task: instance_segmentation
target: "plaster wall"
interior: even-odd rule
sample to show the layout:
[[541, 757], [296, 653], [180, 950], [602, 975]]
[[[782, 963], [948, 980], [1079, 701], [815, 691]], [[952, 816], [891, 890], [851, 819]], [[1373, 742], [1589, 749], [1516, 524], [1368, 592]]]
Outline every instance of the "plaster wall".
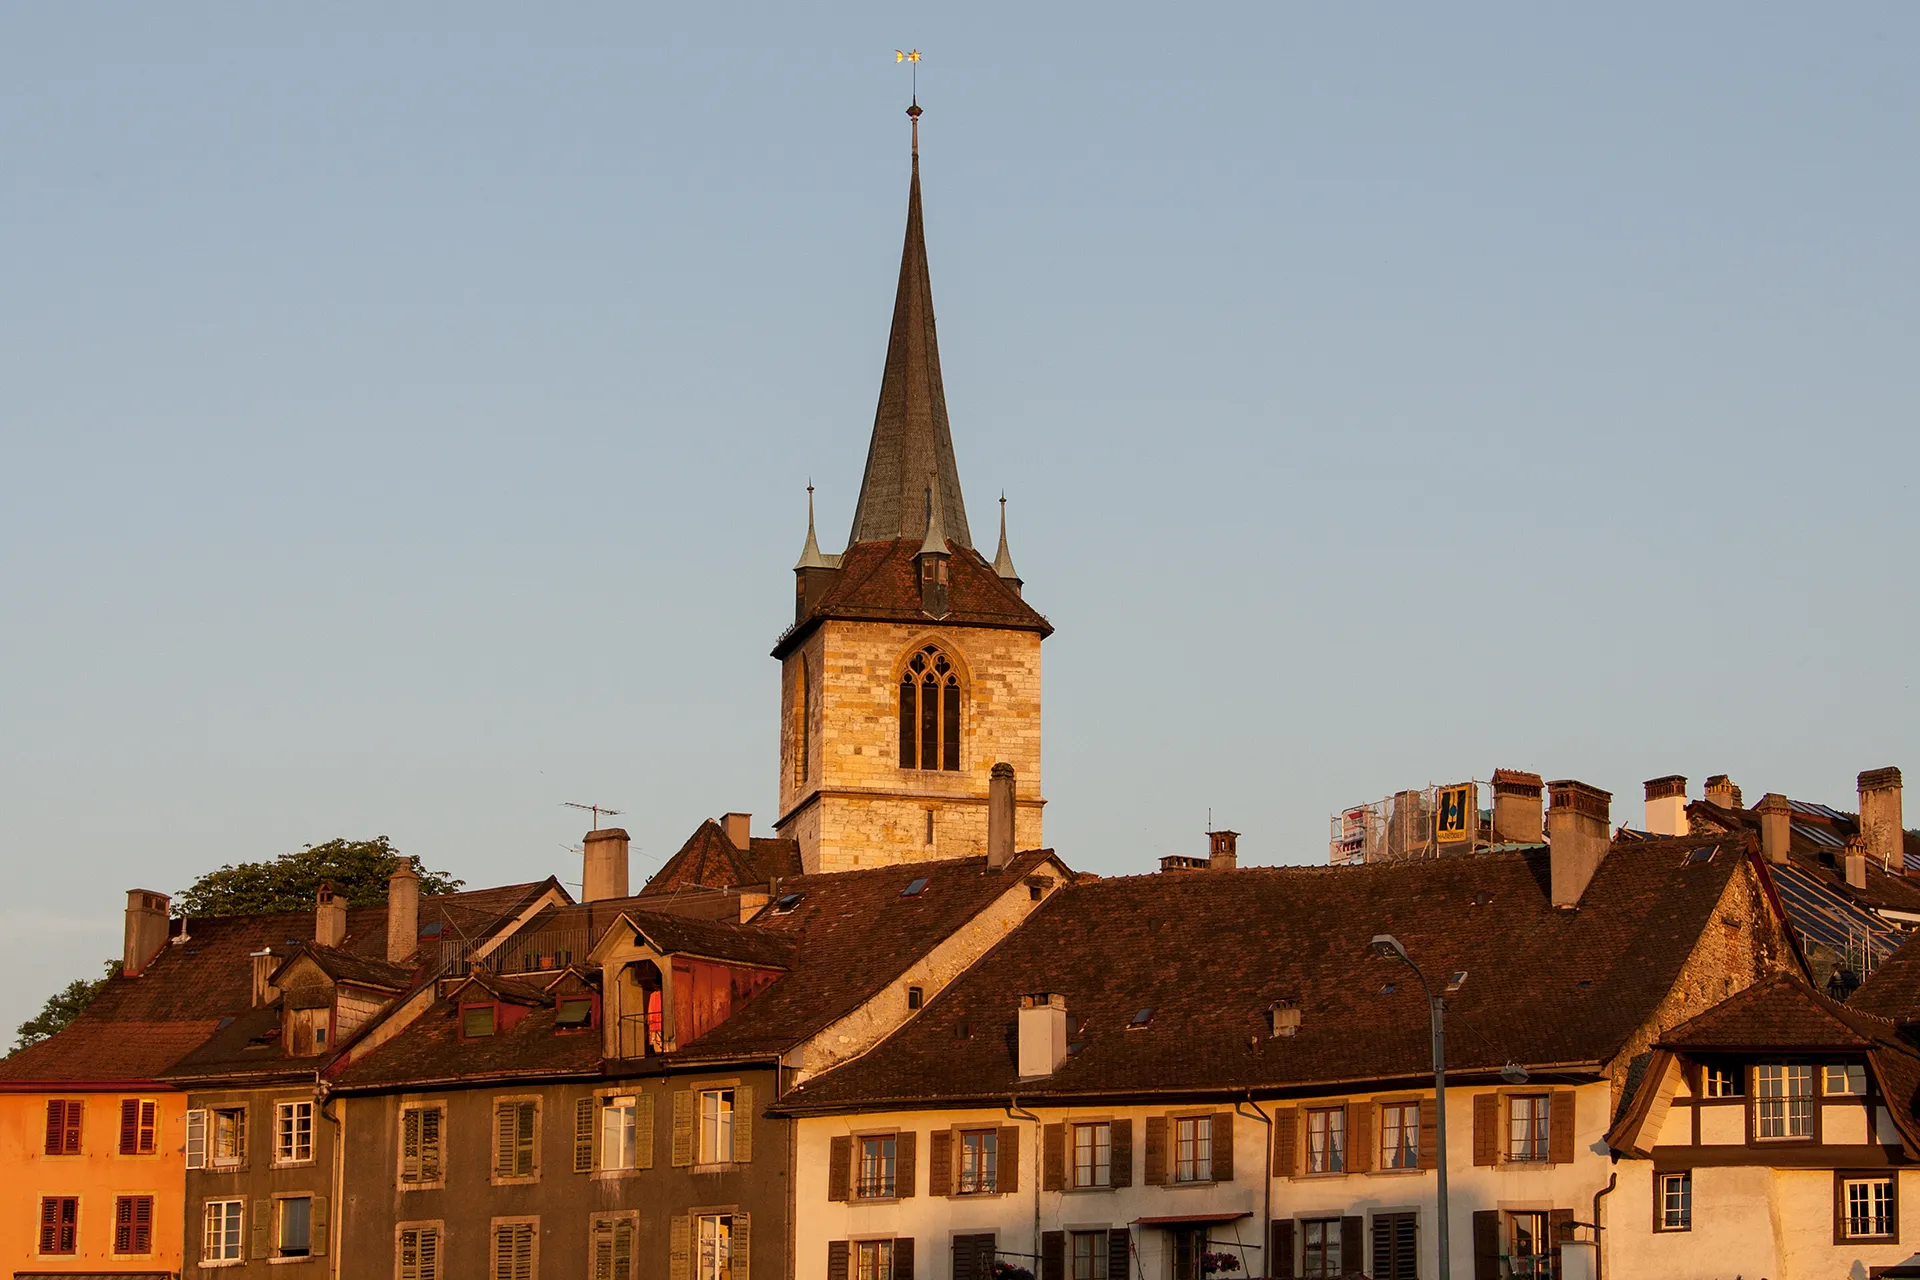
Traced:
[[[187, 1096], [191, 1109], [242, 1108], [246, 1111], [244, 1160], [237, 1166], [184, 1171], [186, 1208], [184, 1254], [179, 1273], [185, 1279], [219, 1276], [229, 1280], [273, 1274], [278, 1280], [306, 1280], [331, 1274], [329, 1253], [337, 1128], [326, 1115], [311, 1083], [271, 1087], [194, 1091]], [[327, 1209], [315, 1211], [330, 1222], [324, 1233], [316, 1223], [313, 1234], [316, 1255], [303, 1258], [251, 1258], [252, 1234], [263, 1207], [286, 1195], [307, 1195], [328, 1200]], [[206, 1202], [242, 1200], [241, 1259], [202, 1265]], [[311, 1156], [305, 1160], [281, 1162], [276, 1159], [276, 1118], [279, 1103], [311, 1104]]]

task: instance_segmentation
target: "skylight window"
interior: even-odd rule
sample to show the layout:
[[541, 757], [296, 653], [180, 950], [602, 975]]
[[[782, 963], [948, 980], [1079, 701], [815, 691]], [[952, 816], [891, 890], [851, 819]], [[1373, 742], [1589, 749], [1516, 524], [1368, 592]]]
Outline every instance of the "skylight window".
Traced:
[[920, 895], [925, 889], [929, 882], [928, 878], [923, 877], [913, 879], [902, 892], [902, 897], [912, 897]]
[[774, 907], [774, 914], [787, 914], [794, 910], [801, 901], [804, 895], [800, 893], [791, 893], [783, 895], [776, 900]]
[[556, 1018], [556, 1027], [562, 1029], [576, 1029], [590, 1025], [593, 1001], [589, 998], [567, 998], [560, 1001]]
[[1704, 848], [1697, 848], [1689, 852], [1687, 860], [1689, 864], [1710, 862], [1717, 851], [1717, 845]]
[[1135, 1013], [1129, 1023], [1129, 1029], [1140, 1029], [1147, 1026], [1155, 1013], [1155, 1008], [1151, 1006], [1142, 1008]]

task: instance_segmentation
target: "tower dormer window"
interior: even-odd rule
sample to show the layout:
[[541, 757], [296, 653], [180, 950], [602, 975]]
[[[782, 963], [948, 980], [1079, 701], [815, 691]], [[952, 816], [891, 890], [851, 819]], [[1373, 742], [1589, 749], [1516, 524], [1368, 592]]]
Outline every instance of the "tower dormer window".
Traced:
[[961, 689], [958, 673], [938, 646], [929, 645], [914, 654], [902, 675], [899, 693], [900, 766], [904, 768], [960, 770]]

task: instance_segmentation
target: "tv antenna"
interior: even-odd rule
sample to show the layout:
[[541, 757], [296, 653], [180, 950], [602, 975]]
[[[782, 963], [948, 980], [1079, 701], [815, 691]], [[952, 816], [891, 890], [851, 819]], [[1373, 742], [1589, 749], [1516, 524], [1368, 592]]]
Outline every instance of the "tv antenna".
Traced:
[[573, 802], [562, 802], [564, 807], [569, 807], [592, 813], [594, 831], [598, 829], [599, 819], [603, 816], [619, 816], [623, 811], [606, 806]]

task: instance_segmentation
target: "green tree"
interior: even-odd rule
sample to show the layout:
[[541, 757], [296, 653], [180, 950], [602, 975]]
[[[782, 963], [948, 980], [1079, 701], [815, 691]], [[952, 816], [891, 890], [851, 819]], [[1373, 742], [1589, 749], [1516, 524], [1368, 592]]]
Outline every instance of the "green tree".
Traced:
[[106, 964], [103, 976], [95, 980], [77, 979], [49, 998], [37, 1016], [19, 1025], [14, 1050], [24, 1049], [61, 1031], [83, 1012], [121, 969], [121, 961], [113, 961]]
[[424, 867], [418, 857], [399, 854], [385, 835], [370, 840], [352, 841], [339, 838], [263, 861], [227, 865], [203, 875], [174, 897], [174, 913], [194, 918], [311, 910], [319, 887], [325, 881], [353, 907], [383, 904], [387, 898], [389, 876], [404, 860], [420, 878], [423, 895], [441, 895], [457, 891], [465, 882]]

